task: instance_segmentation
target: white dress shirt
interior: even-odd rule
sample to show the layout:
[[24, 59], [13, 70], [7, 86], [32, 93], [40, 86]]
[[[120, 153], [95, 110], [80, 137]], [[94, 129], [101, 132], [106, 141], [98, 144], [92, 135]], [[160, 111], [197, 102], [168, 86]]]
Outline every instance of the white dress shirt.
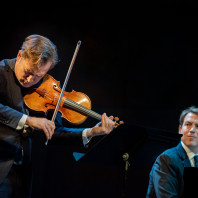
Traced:
[[194, 156], [198, 154], [193, 153], [181, 140], [181, 143], [183, 147], [186, 152], [189, 159], [192, 167], [195, 167]]

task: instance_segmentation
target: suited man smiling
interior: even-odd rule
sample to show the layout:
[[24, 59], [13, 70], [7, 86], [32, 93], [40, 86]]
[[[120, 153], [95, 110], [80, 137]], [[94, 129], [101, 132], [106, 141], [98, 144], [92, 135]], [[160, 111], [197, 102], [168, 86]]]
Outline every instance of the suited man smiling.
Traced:
[[183, 196], [184, 183], [183, 178], [184, 171], [184, 167], [195, 167], [195, 160], [194, 156], [198, 154], [198, 108], [193, 106], [182, 111], [180, 118], [179, 133], [182, 134], [181, 141], [176, 147], [167, 150], [158, 156], [154, 164], [150, 173], [150, 178], [146, 197], [149, 198], [156, 198], [154, 197], [160, 198], [162, 197], [167, 198], [176, 197], [178, 198]]
[[[37, 129], [43, 131], [48, 140], [52, 138], [56, 128], [55, 123], [45, 118], [33, 117], [29, 115], [25, 107], [23, 100], [24, 95], [23, 90], [36, 84], [41, 81], [44, 75], [58, 63], [58, 58], [56, 46], [47, 38], [40, 35], [30, 35], [24, 41], [21, 48], [18, 53], [16, 58], [12, 59], [5, 59], [0, 62], [0, 198], [13, 198], [15, 197], [26, 198], [31, 196], [31, 137], [32, 129]], [[75, 128], [71, 129], [64, 127], [59, 127], [63, 132], [78, 136], [82, 144], [86, 145], [93, 136], [109, 134], [114, 128], [113, 116], [108, 117], [105, 113], [102, 116], [101, 122], [92, 128], [80, 129]]]

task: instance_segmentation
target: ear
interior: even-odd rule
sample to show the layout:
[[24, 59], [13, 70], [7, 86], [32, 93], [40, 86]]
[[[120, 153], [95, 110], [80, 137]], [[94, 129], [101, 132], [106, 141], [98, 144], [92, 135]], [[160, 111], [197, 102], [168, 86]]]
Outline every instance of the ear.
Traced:
[[20, 49], [17, 55], [17, 61], [20, 61], [22, 56], [21, 50]]
[[180, 126], [179, 124], [179, 134], [183, 134], [181, 130], [182, 128], [181, 124]]

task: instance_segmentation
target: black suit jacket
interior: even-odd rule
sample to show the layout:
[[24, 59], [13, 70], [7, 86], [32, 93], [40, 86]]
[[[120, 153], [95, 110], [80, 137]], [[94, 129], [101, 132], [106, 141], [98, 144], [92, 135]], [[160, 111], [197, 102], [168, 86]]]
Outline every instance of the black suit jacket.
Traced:
[[[0, 62], [0, 184], [7, 175], [13, 163], [16, 158], [22, 147], [22, 142], [24, 142], [24, 138], [28, 139], [28, 143], [30, 142], [29, 137], [24, 137], [22, 130], [15, 130], [22, 116], [27, 113], [24, 103], [23, 96], [23, 88], [20, 84], [16, 78], [14, 71], [15, 64], [17, 59], [11, 59], [9, 60], [7, 59]], [[62, 127], [59, 121], [55, 122], [60, 124], [57, 129], [59, 137], [63, 138], [71, 139], [71, 136], [73, 137], [74, 141], [80, 143], [83, 148], [82, 139], [82, 134], [83, 128], [73, 128], [75, 129], [70, 128]], [[59, 117], [57, 115], [57, 120], [60, 119], [60, 114]], [[67, 132], [69, 132], [70, 136], [69, 137]], [[29, 146], [24, 147], [29, 149]], [[54, 135], [55, 137], [58, 135]], [[23, 152], [27, 153], [26, 151]]]
[[184, 186], [183, 176], [184, 172], [184, 167], [191, 167], [191, 165], [188, 157], [184, 149], [181, 144], [180, 142], [176, 147], [174, 147], [165, 151], [160, 155], [159, 155], [154, 164], [150, 173], [150, 177], [147, 194], [147, 198], [165, 197], [168, 198], [177, 198], [182, 197]]
[[17, 81], [13, 71], [14, 70], [15, 60], [4, 60], [0, 62], [0, 184], [8, 173], [14, 161], [17, 151], [20, 146], [20, 132], [15, 130], [25, 110], [23, 102], [23, 97], [21, 87]]

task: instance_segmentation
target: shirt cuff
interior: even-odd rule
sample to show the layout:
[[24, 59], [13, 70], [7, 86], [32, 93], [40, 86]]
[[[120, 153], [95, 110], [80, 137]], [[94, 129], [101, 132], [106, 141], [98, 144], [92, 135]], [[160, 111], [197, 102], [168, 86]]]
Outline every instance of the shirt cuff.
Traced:
[[19, 122], [17, 126], [16, 130], [21, 130], [24, 126], [27, 119], [27, 115], [23, 114], [23, 115], [19, 121]]
[[92, 137], [88, 138], [87, 137], [87, 133], [86, 135], [87, 131], [91, 128], [87, 128], [83, 130], [82, 135], [83, 145], [85, 146], [90, 142], [91, 138]]

